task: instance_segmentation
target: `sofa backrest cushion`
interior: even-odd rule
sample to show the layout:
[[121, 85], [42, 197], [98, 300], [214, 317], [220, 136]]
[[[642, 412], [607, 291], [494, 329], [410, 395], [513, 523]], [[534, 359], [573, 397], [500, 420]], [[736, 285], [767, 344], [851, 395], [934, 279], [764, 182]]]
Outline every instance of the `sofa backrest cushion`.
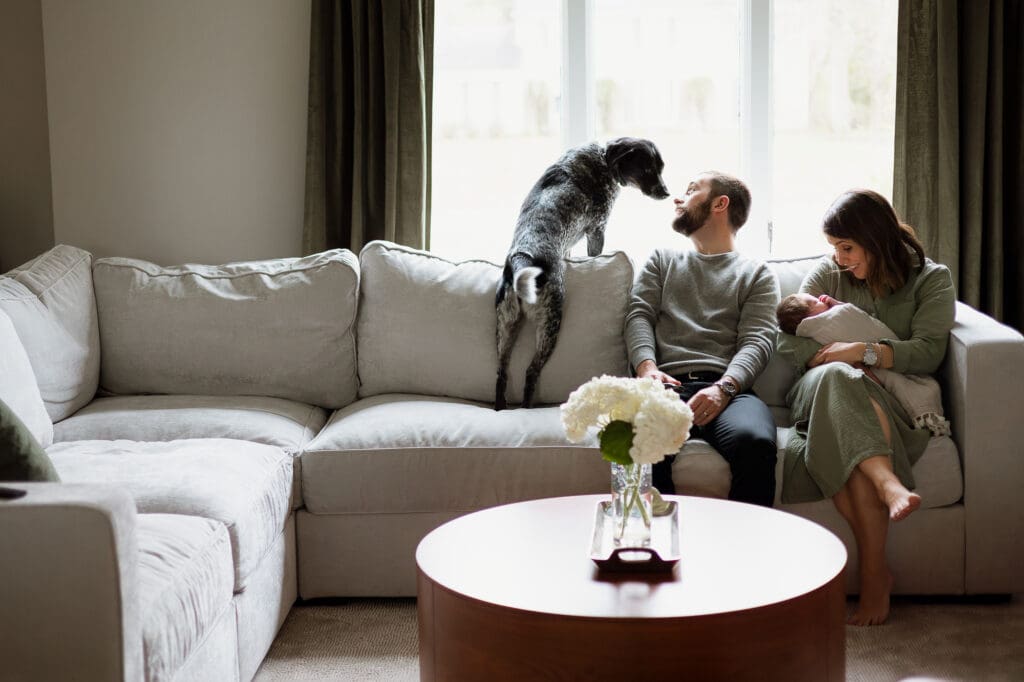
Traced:
[[39, 390], [51, 420], [56, 422], [69, 416], [90, 401], [96, 393], [100, 367], [100, 352], [92, 274], [92, 255], [86, 251], [67, 245], [58, 245], [33, 260], [0, 276], [0, 307], [10, 319], [30, 360]]
[[[495, 294], [502, 267], [486, 261], [451, 262], [428, 253], [377, 240], [366, 245], [359, 256], [362, 280], [358, 330], [358, 358], [362, 397], [388, 393], [408, 393], [447, 396], [493, 403], [497, 365]], [[627, 255], [615, 253], [588, 259], [568, 259], [566, 275], [566, 301], [558, 343], [539, 379], [537, 401], [541, 403], [562, 403], [574, 389], [594, 376], [604, 374], [623, 375], [629, 370], [622, 329], [634, 272]], [[510, 362], [508, 396], [511, 404], [521, 401], [525, 371], [534, 353], [535, 325], [527, 320], [522, 327]]]
[[354, 329], [358, 298], [359, 272], [356, 256], [348, 250], [337, 249], [301, 258], [287, 258], [212, 266], [191, 264], [169, 267], [127, 258], [97, 258], [94, 269], [103, 361], [101, 383], [105, 390], [119, 394], [159, 393], [163, 394], [248, 395], [278, 397], [335, 409], [354, 401], [357, 389]]
[[820, 255], [800, 258], [768, 260], [767, 263], [777, 277], [780, 287], [780, 296], [784, 297], [797, 292], [805, 276], [824, 257]]
[[53, 442], [54, 428], [41, 396], [31, 364], [14, 327], [7, 315], [0, 309], [0, 401], [6, 404], [25, 426], [42, 447], [47, 447]]

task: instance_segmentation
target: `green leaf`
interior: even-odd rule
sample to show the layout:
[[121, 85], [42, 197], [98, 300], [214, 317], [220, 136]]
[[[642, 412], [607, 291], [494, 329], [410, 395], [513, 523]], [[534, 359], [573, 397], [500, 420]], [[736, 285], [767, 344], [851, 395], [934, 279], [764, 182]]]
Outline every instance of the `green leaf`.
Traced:
[[601, 452], [604, 460], [621, 465], [629, 465], [634, 463], [629, 453], [633, 440], [633, 426], [628, 422], [620, 420], [615, 420], [606, 425], [599, 435]]

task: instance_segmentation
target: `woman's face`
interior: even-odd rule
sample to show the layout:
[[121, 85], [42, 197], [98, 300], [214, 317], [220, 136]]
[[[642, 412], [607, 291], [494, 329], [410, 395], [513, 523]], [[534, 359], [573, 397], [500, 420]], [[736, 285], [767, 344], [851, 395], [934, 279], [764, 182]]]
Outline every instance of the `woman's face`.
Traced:
[[842, 268], [859, 280], [867, 280], [870, 265], [870, 256], [860, 245], [850, 239], [838, 238], [826, 235], [826, 239], [834, 249], [834, 261]]

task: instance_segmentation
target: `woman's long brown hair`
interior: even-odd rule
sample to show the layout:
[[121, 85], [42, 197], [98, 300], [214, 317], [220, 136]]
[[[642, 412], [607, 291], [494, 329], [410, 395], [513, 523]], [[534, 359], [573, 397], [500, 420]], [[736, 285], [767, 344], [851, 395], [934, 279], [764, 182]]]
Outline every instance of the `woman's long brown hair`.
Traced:
[[895, 291], [903, 287], [914, 270], [921, 270], [925, 261], [924, 250], [913, 229], [899, 220], [893, 208], [886, 198], [874, 191], [865, 189], [856, 189], [845, 192], [836, 199], [823, 217], [822, 228], [825, 234], [833, 238], [853, 241], [871, 255], [866, 282], [874, 296], [885, 295], [886, 290]]

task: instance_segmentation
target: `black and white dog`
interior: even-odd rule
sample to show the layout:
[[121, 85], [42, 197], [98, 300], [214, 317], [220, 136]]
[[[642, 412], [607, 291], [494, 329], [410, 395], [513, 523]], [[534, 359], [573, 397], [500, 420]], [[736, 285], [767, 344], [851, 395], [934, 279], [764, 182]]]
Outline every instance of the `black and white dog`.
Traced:
[[555, 346], [560, 328], [564, 295], [564, 259], [579, 240], [586, 236], [588, 256], [598, 256], [603, 249], [605, 228], [613, 204], [621, 186], [631, 185], [654, 199], [663, 199], [670, 195], [661, 177], [664, 163], [655, 145], [646, 139], [618, 138], [604, 146], [594, 143], [571, 149], [546, 170], [530, 191], [522, 205], [512, 242], [496, 292], [498, 365], [495, 398], [495, 410], [506, 408], [507, 371], [512, 349], [526, 314], [537, 322], [537, 332], [535, 353], [526, 373], [522, 407], [532, 407], [538, 379]]

